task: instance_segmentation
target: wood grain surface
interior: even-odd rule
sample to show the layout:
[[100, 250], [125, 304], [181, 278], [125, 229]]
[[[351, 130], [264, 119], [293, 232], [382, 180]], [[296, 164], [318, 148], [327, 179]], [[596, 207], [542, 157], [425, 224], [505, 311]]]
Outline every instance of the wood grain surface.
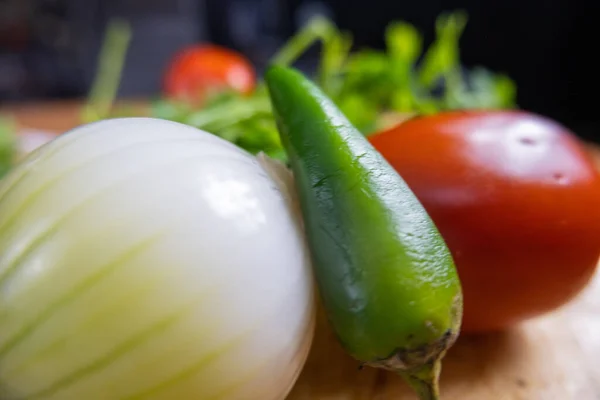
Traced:
[[[476, 336], [462, 336], [448, 354], [444, 362], [441, 383], [442, 400], [600, 400], [600, 273], [595, 279], [585, 292], [572, 302], [560, 310], [506, 332]], [[307, 363], [288, 400], [412, 400], [417, 399], [399, 378], [392, 373], [371, 369], [358, 370], [356, 363], [343, 353], [321, 316], [318, 324], [316, 337]]]
[[[478, 336], [462, 336], [445, 358], [441, 386], [442, 400], [600, 400], [600, 271], [588, 288], [576, 299], [559, 310], [505, 332]], [[359, 371], [358, 364], [342, 351], [321, 316], [319, 320], [316, 335], [308, 361], [288, 400], [412, 400], [416, 399], [400, 378], [391, 373], [368, 368]], [[28, 128], [48, 129], [59, 133], [78, 125], [78, 103], [57, 103], [6, 108], [0, 110], [15, 116], [21, 125]], [[600, 150], [594, 146], [589, 146], [591, 154], [595, 155], [600, 169]]]

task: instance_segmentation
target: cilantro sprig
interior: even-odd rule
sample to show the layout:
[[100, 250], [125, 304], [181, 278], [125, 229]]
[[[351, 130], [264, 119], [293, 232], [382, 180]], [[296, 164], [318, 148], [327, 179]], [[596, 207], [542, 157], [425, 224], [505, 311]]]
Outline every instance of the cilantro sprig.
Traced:
[[[270, 61], [275, 64], [291, 65], [316, 43], [321, 45], [320, 59], [314, 79], [363, 133], [368, 135], [415, 114], [430, 114], [446, 110], [467, 109], [493, 109], [516, 108], [516, 86], [508, 76], [496, 73], [482, 67], [467, 69], [460, 62], [460, 39], [467, 22], [467, 14], [460, 12], [441, 14], [436, 21], [436, 39], [425, 49], [423, 35], [412, 25], [403, 21], [392, 22], [385, 30], [386, 49], [382, 50], [366, 49], [353, 50], [351, 33], [341, 31], [330, 21], [322, 17], [315, 17], [285, 43]], [[280, 143], [264, 85], [259, 83], [255, 92], [250, 97], [233, 92], [216, 94], [200, 109], [159, 98], [152, 105], [150, 115], [182, 122], [210, 132], [234, 143], [254, 154], [261, 151], [285, 162], [285, 154]]]
[[[467, 22], [467, 15], [461, 11], [439, 15], [435, 23], [436, 38], [431, 45], [425, 49], [423, 35], [412, 25], [403, 21], [393, 21], [385, 30], [385, 49], [354, 49], [351, 33], [340, 30], [327, 18], [315, 17], [287, 41], [271, 59], [273, 64], [292, 65], [309, 49], [320, 44], [320, 56], [314, 79], [366, 136], [416, 114], [430, 114], [445, 110], [485, 108], [494, 109], [515, 107], [516, 86], [508, 76], [479, 67], [468, 70], [461, 65], [459, 41]], [[114, 20], [108, 26], [99, 59], [97, 75], [81, 114], [82, 123], [113, 117], [142, 115], [178, 121], [205, 130], [234, 143], [253, 154], [263, 152], [276, 159], [286, 162], [286, 155], [281, 144], [271, 109], [267, 91], [263, 83], [259, 82], [254, 92], [248, 96], [232, 91], [214, 93], [200, 107], [164, 98], [154, 99], [145, 113], [138, 109], [131, 109], [114, 105], [132, 33], [126, 21]], [[15, 148], [12, 125], [0, 122], [0, 176], [9, 168]]]

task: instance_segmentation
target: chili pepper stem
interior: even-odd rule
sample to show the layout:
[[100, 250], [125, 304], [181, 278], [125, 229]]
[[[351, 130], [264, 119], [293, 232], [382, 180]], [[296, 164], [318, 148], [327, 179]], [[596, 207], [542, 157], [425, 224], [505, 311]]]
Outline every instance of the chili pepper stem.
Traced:
[[398, 371], [399, 375], [415, 390], [420, 400], [440, 400], [439, 389], [439, 377], [441, 369], [441, 363], [439, 359], [418, 369], [409, 371]]

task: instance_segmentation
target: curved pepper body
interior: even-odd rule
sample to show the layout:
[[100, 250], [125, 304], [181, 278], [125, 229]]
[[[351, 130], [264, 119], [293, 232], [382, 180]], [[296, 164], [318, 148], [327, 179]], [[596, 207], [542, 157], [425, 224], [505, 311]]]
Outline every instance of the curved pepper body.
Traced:
[[308, 240], [314, 260], [315, 273], [324, 307], [335, 333], [347, 352], [362, 363], [394, 370], [410, 378], [408, 382], [415, 386], [415, 381], [437, 380], [439, 360], [458, 335], [462, 313], [462, 297], [459, 279], [449, 250], [426, 211], [401, 177], [319, 89], [299, 72], [284, 67], [273, 67], [265, 74], [280, 134], [294, 173]]

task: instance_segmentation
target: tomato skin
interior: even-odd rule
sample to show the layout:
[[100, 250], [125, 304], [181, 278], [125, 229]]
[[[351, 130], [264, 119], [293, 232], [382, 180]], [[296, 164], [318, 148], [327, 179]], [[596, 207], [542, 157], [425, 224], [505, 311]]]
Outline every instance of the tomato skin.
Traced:
[[233, 89], [247, 95], [254, 90], [256, 83], [256, 73], [251, 63], [242, 55], [232, 50], [220, 46], [203, 44], [186, 48], [176, 54], [167, 68], [163, 78], [163, 91], [168, 97], [187, 101], [200, 101], [211, 91], [223, 89]]
[[520, 111], [473, 111], [444, 112], [437, 115], [409, 120], [393, 128], [370, 137], [371, 142], [403, 177], [427, 210], [452, 252], [464, 290], [464, 307], [463, 332], [478, 332], [504, 329], [525, 320], [556, 309], [572, 299], [587, 285], [594, 273], [600, 256], [600, 174], [578, 139], [564, 127], [544, 117]]

